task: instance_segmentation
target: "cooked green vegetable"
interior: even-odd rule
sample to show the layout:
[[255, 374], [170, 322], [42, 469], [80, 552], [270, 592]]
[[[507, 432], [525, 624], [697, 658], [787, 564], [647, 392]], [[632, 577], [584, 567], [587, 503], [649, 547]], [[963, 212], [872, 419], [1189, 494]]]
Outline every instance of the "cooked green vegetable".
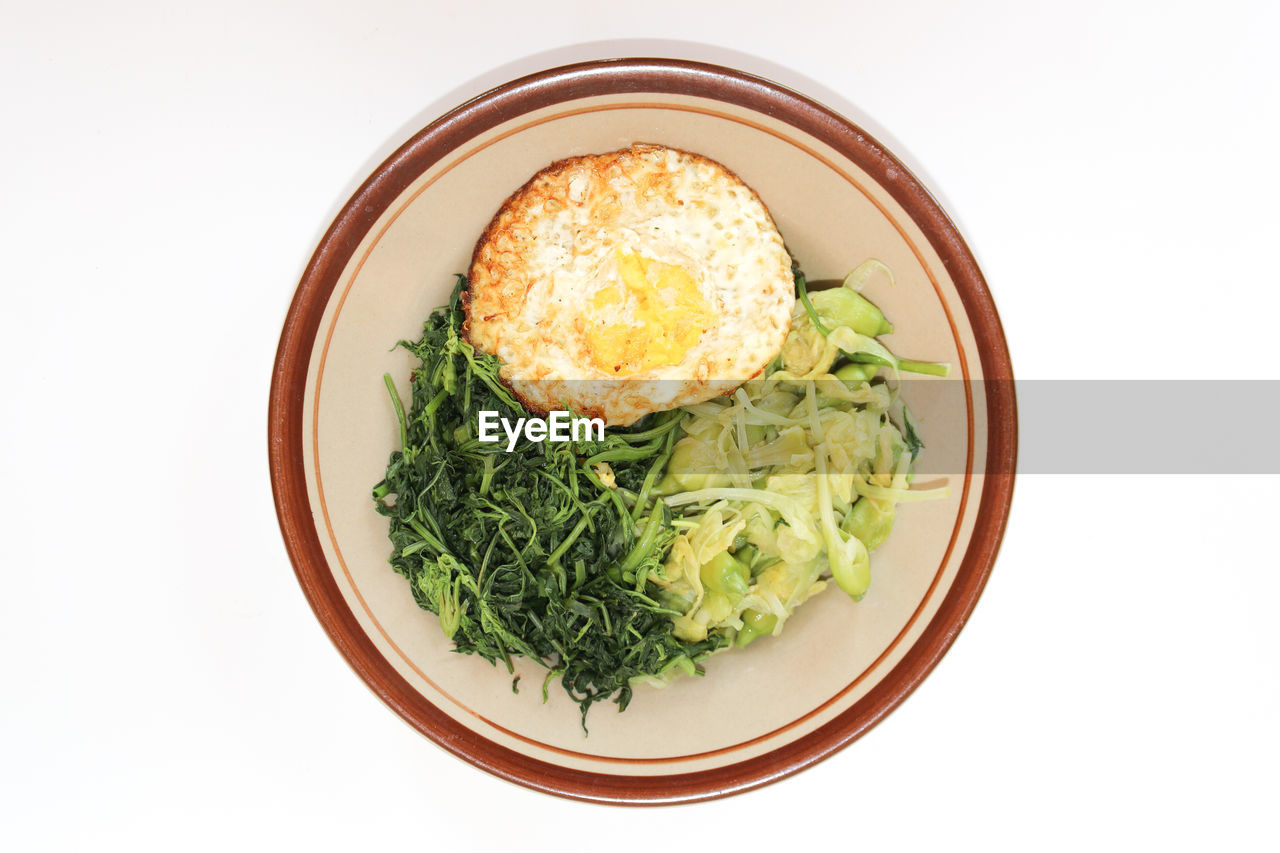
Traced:
[[428, 317], [421, 340], [400, 343], [419, 360], [407, 414], [389, 377], [387, 383], [400, 428], [401, 450], [392, 452], [385, 479], [372, 490], [377, 510], [390, 519], [391, 565], [407, 579], [418, 604], [435, 614], [458, 651], [511, 665], [516, 654], [538, 661], [549, 670], [544, 684], [557, 677], [585, 714], [593, 703], [611, 697], [625, 710], [636, 683], [662, 684], [678, 673], [701, 674], [700, 661], [719, 650], [780, 633], [794, 609], [833, 579], [845, 593], [859, 600], [871, 584], [870, 554], [889, 537], [897, 502], [941, 496], [946, 490], [910, 490], [911, 466], [923, 446], [894, 386], [878, 376], [880, 368], [946, 375], [946, 365], [900, 360], [875, 338], [893, 329], [878, 308], [856, 292], [869, 275], [889, 270], [873, 260], [850, 272], [842, 288], [807, 295], [803, 274], [795, 271], [799, 302], [780, 359], [729, 397], [648, 416], [633, 427], [608, 430], [603, 441], [534, 442], [521, 438], [509, 453], [503, 444], [481, 443], [475, 433], [480, 410], [517, 418], [528, 414], [499, 380], [497, 359], [473, 349], [460, 335], [462, 276], [449, 303]]
[[810, 349], [808, 362], [801, 365], [803, 373], [824, 361], [828, 368], [841, 352], [852, 362], [892, 368], [896, 372], [904, 372], [940, 376], [949, 374], [948, 365], [900, 359], [875, 340], [876, 336], [892, 332], [893, 328], [876, 307], [857, 292], [867, 275], [866, 270], [883, 268], [879, 261], [867, 261], [847, 276], [842, 287], [809, 295], [804, 274], [796, 268], [797, 297], [803, 310], [793, 317], [792, 333], [787, 342], [793, 363], [806, 346]]
[[[500, 445], [477, 441], [477, 412], [489, 409], [511, 417], [528, 414], [498, 379], [498, 362], [491, 356], [475, 351], [461, 336], [460, 279], [449, 304], [428, 318], [420, 341], [400, 343], [421, 362], [412, 377], [412, 403], [407, 415], [393, 392], [403, 447], [391, 454], [386, 476], [373, 490], [376, 510], [390, 519], [391, 566], [408, 579], [416, 603], [439, 616], [441, 627], [461, 651], [512, 666], [513, 654], [540, 661], [580, 705], [584, 720], [591, 703], [613, 696], [624, 709], [632, 697], [631, 679], [658, 678], [673, 669], [698, 673], [697, 662], [731, 641], [721, 634], [688, 643], [673, 636], [673, 611], [654, 598], [646, 578], [660, 568], [676, 532], [665, 504], [647, 497], [676, 441], [682, 412], [657, 413], [631, 428], [610, 430], [604, 441], [532, 442], [522, 439], [510, 454]], [[600, 471], [609, 472], [614, 488], [603, 485]]]
[[[896, 371], [921, 363], [900, 361], [873, 337], [892, 330], [880, 311], [854, 289], [865, 277], [862, 266], [847, 278], [844, 287], [808, 295], [802, 273], [795, 271], [799, 301], [779, 364], [741, 387], [731, 397], [686, 407], [691, 414], [662, 484], [671, 490], [663, 500], [682, 512], [681, 529], [662, 570], [650, 577], [684, 613], [676, 619], [676, 636], [691, 642], [730, 633], [740, 647], [765, 634], [778, 634], [799, 605], [825, 588], [827, 575], [851, 598], [862, 599], [871, 584], [870, 552], [884, 543], [893, 525], [896, 501], [942, 497], [947, 490], [909, 490], [911, 466], [923, 446], [894, 387], [876, 379], [875, 359]], [[945, 375], [946, 365], [926, 364], [927, 371]], [[728, 561], [743, 566], [738, 573]]]

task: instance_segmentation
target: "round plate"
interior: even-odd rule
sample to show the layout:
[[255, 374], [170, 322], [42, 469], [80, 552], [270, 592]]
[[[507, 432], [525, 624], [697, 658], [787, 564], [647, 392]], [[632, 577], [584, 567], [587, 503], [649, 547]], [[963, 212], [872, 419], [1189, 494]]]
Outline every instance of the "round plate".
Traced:
[[[422, 130], [378, 168], [341, 212], [319, 245], [298, 287], [280, 341], [270, 398], [268, 447], [279, 522], [301, 586], [321, 623], [352, 667], [393, 710], [441, 747], [498, 776], [545, 792], [603, 802], [658, 803], [706, 799], [748, 789], [796, 772], [850, 743], [898, 705], [939, 660], [974, 607], [993, 563], [1010, 505], [1016, 449], [1016, 416], [1008, 352], [995, 310], [977, 265], [951, 221], [903, 165], [860, 128], [801, 95], [739, 71], [689, 62], [643, 59], [594, 62], [560, 68], [514, 81], [463, 105]], [[951, 363], [950, 394], [927, 394], [916, 410], [930, 455], [956, 460], [933, 469], [951, 488], [945, 500], [902, 505], [893, 537], [873, 557], [873, 587], [860, 603], [831, 590], [802, 606], [781, 636], [707, 661], [705, 678], [681, 678], [663, 690], [642, 686], [624, 714], [607, 704], [593, 706], [584, 734], [576, 705], [553, 683], [544, 704], [541, 667], [521, 661], [519, 694], [504, 670], [452, 651], [434, 616], [416, 607], [403, 578], [389, 569], [385, 519], [374, 513], [369, 490], [380, 480], [399, 433], [381, 376], [389, 372], [404, 391], [412, 365], [396, 341], [416, 338], [428, 313], [447, 299], [457, 273], [466, 271], [475, 240], [504, 199], [543, 166], [568, 156], [614, 150], [636, 142], [654, 142], [703, 154], [726, 165], [757, 191], [810, 279], [838, 278], [867, 257], [887, 263], [897, 281], [872, 281], [866, 291], [898, 328], [887, 342], [899, 355]]]

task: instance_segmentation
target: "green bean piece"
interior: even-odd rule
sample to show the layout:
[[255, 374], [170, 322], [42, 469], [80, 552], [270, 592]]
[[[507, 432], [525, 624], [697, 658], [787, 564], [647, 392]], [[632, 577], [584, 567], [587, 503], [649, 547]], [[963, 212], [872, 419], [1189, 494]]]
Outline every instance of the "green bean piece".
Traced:
[[724, 595], [732, 601], [740, 599], [747, 594], [749, 574], [748, 567], [725, 550], [718, 553], [700, 568], [699, 574], [703, 585], [710, 591]]
[[888, 501], [878, 501], [862, 496], [846, 515], [841, 525], [842, 529], [861, 540], [869, 552], [875, 550], [887, 539], [892, 529], [895, 517], [895, 505]]
[[834, 376], [851, 389], [858, 387], [864, 382], [872, 381], [880, 367], [874, 364], [856, 363], [851, 362], [842, 366], [835, 371]]
[[749, 543], [735, 549], [733, 553], [734, 558], [750, 569], [758, 553], [758, 547]]
[[712, 623], [719, 622], [730, 617], [735, 611], [748, 590], [749, 574], [747, 567], [735, 558], [726, 550], [718, 553], [699, 568], [699, 575], [704, 588], [702, 607]]
[[811, 295], [810, 299], [815, 309], [829, 327], [845, 326], [862, 335], [873, 337], [893, 332], [893, 327], [876, 306], [860, 294], [850, 289], [842, 287], [818, 292]]
[[742, 613], [743, 628], [738, 632], [735, 642], [740, 647], [746, 646], [759, 637], [772, 634], [777, 624], [777, 616], [771, 613], [762, 613], [753, 609], [748, 609]]
[[871, 579], [868, 548], [853, 536], [850, 541], [858, 546], [851, 560], [833, 560], [830, 565], [832, 576], [839, 587], [855, 601], [861, 600], [869, 587]]
[[720, 471], [716, 459], [716, 448], [692, 436], [686, 436], [676, 443], [667, 465], [665, 475], [651, 492], [659, 496], [703, 489], [727, 487], [731, 482], [727, 473]]

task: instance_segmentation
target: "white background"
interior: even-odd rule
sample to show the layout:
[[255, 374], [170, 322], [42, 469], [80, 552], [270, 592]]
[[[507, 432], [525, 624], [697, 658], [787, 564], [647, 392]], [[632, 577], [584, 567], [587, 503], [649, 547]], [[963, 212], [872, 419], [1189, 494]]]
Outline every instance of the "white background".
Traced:
[[[775, 786], [710, 804], [639, 811], [562, 802], [486, 776], [415, 734], [362, 685], [328, 641], [298, 588], [277, 530], [265, 456], [267, 392], [278, 334], [296, 282], [322, 232], [365, 175], [420, 126], [468, 97], [523, 73], [580, 59], [633, 54], [680, 56], [742, 67], [806, 92], [863, 124], [909, 164], [957, 220], [990, 280], [1020, 378], [1277, 378], [1278, 7], [1271, 3], [764, 2], [524, 3], [501, 9], [457, 2], [228, 2], [4, 3], [0, 36], [0, 247], [2, 251], [0, 496], [0, 846], [9, 849], [460, 849], [789, 849], [806, 840], [844, 849], [1275, 849], [1280, 681], [1277, 674], [1277, 477], [1025, 476], [1019, 480], [1008, 536], [984, 597], [955, 646], [919, 691], [868, 735], [831, 759]], [[1243, 454], [1274, 437], [1276, 424], [1247, 423], [1188, 403], [1186, 411], [1150, 415], [1216, 424], [1216, 440], [1187, 453]], [[1116, 422], [1115, 441], [1141, 441], [1143, 423]]]

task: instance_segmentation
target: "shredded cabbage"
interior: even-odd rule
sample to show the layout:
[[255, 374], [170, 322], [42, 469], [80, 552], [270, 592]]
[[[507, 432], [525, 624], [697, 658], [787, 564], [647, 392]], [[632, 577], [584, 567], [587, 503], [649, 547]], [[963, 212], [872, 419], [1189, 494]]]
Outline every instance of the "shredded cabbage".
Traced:
[[[649, 576], [662, 590], [663, 603], [675, 609], [673, 634], [686, 641], [700, 641], [713, 631], [725, 632], [743, 646], [765, 632], [777, 635], [800, 604], [826, 587], [828, 577], [854, 600], [862, 599], [872, 582], [870, 555], [889, 535], [897, 503], [942, 498], [948, 489], [911, 490], [910, 484], [916, 439], [904, 437], [909, 417], [896, 391], [900, 368], [945, 375], [946, 366], [901, 361], [874, 337], [824, 318], [823, 328], [815, 324], [811, 305], [798, 306], [780, 358], [762, 377], [744, 384], [731, 397], [686, 407], [682, 433], [657, 492], [668, 506], [682, 513], [678, 535], [661, 571]], [[857, 291], [873, 273], [893, 274], [882, 262], [866, 261], [845, 278], [844, 286]], [[833, 373], [843, 363], [871, 363], [870, 380], [848, 381]]]

